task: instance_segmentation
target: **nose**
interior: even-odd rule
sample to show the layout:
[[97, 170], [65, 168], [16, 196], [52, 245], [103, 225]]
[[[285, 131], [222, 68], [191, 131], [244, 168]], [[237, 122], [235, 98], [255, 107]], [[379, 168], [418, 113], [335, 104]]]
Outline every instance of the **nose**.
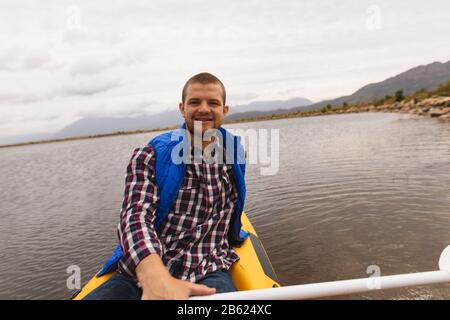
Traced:
[[208, 105], [207, 101], [202, 101], [199, 108], [198, 112], [203, 113], [209, 113], [210, 111], [209, 105]]

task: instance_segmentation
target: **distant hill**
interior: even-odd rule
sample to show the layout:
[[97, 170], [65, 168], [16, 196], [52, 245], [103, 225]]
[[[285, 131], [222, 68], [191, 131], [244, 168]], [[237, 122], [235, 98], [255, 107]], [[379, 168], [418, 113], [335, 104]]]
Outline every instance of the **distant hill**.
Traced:
[[302, 97], [285, 100], [259, 101], [250, 103], [246, 105], [239, 105], [230, 107], [230, 111], [226, 118], [227, 122], [228, 121], [254, 117], [260, 114], [267, 113], [265, 112], [276, 113], [281, 112], [290, 108], [307, 106], [313, 104], [310, 100]]
[[[408, 70], [393, 77], [388, 78], [383, 81], [366, 85], [355, 92], [351, 95], [323, 101], [311, 105], [306, 109], [315, 109], [320, 108], [328, 104], [335, 105], [342, 105], [344, 102], [349, 103], [368, 102], [377, 99], [383, 98], [387, 95], [393, 96], [397, 90], [403, 90], [405, 95], [410, 95], [421, 89], [430, 90], [436, 89], [439, 85], [450, 81], [450, 61], [444, 63], [436, 62], [426, 65], [422, 65]], [[289, 111], [306, 110], [303, 108], [294, 108]]]
[[405, 95], [410, 95], [421, 89], [430, 90], [435, 89], [438, 85], [446, 82], [450, 80], [450, 60], [446, 63], [435, 62], [424, 66], [419, 66], [411, 69], [398, 75], [377, 83], [367, 85], [363, 87], [350, 96], [350, 102], [359, 102], [363, 100], [366, 101], [381, 98], [387, 95], [393, 95], [398, 90], [403, 90]]
[[408, 70], [395, 76], [376, 83], [369, 84], [359, 89], [351, 95], [339, 97], [334, 99], [326, 100], [309, 105], [273, 111], [249, 112], [233, 115], [237, 118], [248, 118], [260, 116], [265, 116], [273, 114], [283, 114], [292, 112], [316, 110], [321, 108], [329, 104], [333, 106], [342, 105], [345, 101], [347, 104], [361, 102], [369, 102], [375, 99], [383, 98], [387, 95], [393, 96], [397, 90], [403, 90], [405, 95], [409, 95], [421, 89], [429, 91], [436, 89], [439, 85], [450, 81], [450, 61], [444, 63], [436, 62], [426, 65], [422, 65]]
[[[183, 120], [179, 110], [171, 110], [152, 115], [146, 115], [135, 117], [119, 117], [121, 118], [109, 117], [83, 118], [67, 126], [52, 136], [53, 139], [67, 138], [68, 137], [111, 133], [119, 131], [129, 131], [149, 129], [160, 128], [181, 124]], [[310, 100], [303, 98], [295, 98], [289, 100], [261, 101], [253, 102], [246, 105], [239, 105], [230, 107], [230, 112], [226, 119], [236, 119], [245, 116], [241, 111], [247, 113], [256, 110], [261, 110], [266, 111], [271, 110], [275, 110], [279, 108], [288, 108], [308, 104], [312, 104]]]
[[35, 133], [33, 134], [18, 135], [10, 136], [6, 136], [0, 137], [0, 146], [3, 145], [15, 144], [20, 143], [34, 141], [39, 141], [50, 140], [52, 139], [52, 135], [48, 133]]
[[52, 136], [53, 139], [57, 139], [77, 136], [81, 136], [111, 133], [121, 131], [132, 131], [166, 127], [175, 125], [182, 122], [182, 118], [178, 110], [172, 110], [152, 115], [146, 115], [134, 117], [100, 117], [84, 118], [74, 122]]
[[228, 116], [238, 113], [244, 112], [259, 111], [268, 111], [280, 109], [285, 109], [300, 106], [304, 106], [312, 104], [311, 100], [301, 97], [297, 98], [286, 100], [280, 100], [260, 101], [252, 102], [246, 105], [242, 105], [230, 106], [230, 111]]

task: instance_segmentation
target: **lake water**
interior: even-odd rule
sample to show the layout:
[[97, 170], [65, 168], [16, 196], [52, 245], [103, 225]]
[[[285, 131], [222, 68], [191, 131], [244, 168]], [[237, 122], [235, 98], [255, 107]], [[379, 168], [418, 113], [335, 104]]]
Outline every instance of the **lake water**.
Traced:
[[[262, 176], [258, 165], [248, 165], [246, 210], [264, 244], [282, 284], [289, 285], [365, 277], [367, 268], [372, 265], [379, 266], [382, 275], [436, 270], [440, 253], [450, 241], [450, 125], [431, 119], [416, 119], [401, 114], [365, 113], [246, 123], [226, 126], [230, 128], [280, 129], [280, 164], [278, 175]], [[134, 148], [142, 146], [157, 133], [150, 133], [0, 149], [0, 299], [68, 299], [74, 291], [66, 288], [67, 268], [72, 265], [80, 266], [83, 284], [95, 273], [110, 254], [116, 243], [116, 230], [124, 185], [125, 169]], [[375, 292], [338, 298], [355, 299], [450, 299], [450, 285], [434, 285]]]

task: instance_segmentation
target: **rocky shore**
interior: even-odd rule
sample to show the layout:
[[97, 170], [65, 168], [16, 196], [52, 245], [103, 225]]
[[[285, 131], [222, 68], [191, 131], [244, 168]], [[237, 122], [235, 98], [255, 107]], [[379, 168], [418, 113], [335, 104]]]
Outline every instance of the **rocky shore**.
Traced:
[[436, 118], [442, 121], [446, 121], [450, 122], [450, 97], [432, 97], [417, 102], [415, 99], [407, 100], [386, 104], [377, 105], [371, 104], [363, 106], [351, 106], [348, 108], [339, 109], [334, 112], [331, 109], [331, 113], [346, 113], [369, 112], [393, 112], [408, 113], [416, 116]]

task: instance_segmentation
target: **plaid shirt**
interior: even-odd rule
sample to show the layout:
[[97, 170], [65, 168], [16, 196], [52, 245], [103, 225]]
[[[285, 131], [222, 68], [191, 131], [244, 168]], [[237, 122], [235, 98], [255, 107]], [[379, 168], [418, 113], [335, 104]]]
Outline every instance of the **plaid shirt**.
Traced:
[[173, 205], [157, 233], [154, 227], [155, 215], [159, 201], [158, 188], [155, 177], [155, 153], [151, 146], [135, 149], [127, 168], [126, 183], [124, 197], [118, 229], [118, 236], [124, 255], [119, 263], [119, 271], [135, 278], [135, 269], [139, 262], [150, 254], [158, 254], [172, 275], [177, 278], [196, 282], [202, 278], [208, 273], [223, 269], [229, 269], [232, 264], [240, 258], [229, 245], [227, 237], [231, 217], [237, 201], [237, 193], [232, 170], [230, 165], [222, 164], [192, 163], [186, 165], [186, 174], [181, 188]]

